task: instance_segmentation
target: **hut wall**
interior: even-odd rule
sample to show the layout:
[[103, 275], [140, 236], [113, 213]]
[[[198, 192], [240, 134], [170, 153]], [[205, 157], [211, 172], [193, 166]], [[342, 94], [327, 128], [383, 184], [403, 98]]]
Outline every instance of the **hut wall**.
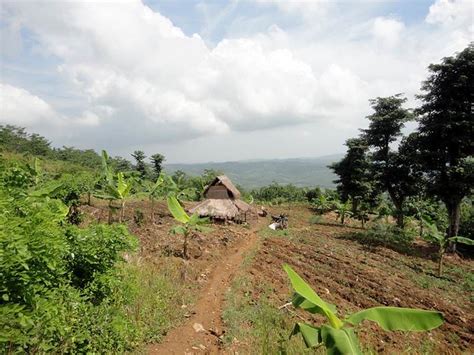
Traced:
[[228, 191], [226, 187], [222, 185], [214, 185], [216, 186], [211, 186], [208, 190], [205, 196], [205, 198], [212, 199], [229, 199], [230, 197]]

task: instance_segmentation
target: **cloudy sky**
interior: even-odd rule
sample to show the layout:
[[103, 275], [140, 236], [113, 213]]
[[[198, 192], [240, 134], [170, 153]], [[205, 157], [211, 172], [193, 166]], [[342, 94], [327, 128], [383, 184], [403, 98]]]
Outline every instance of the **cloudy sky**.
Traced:
[[193, 162], [318, 156], [343, 152], [345, 139], [358, 134], [358, 128], [366, 125], [365, 117], [370, 111], [367, 99], [402, 92], [409, 98], [409, 106], [417, 105], [414, 97], [426, 75], [427, 65], [464, 48], [473, 38], [473, 3], [467, 0], [343, 1], [321, 1], [233, 0], [227, 1], [170, 0], [48, 1], [0, 0], [0, 46], [1, 62], [0, 85], [0, 123], [15, 124], [44, 135], [57, 146], [70, 145], [82, 148], [106, 149], [113, 154], [128, 156], [131, 151], [142, 148], [147, 154], [162, 152], [170, 162]]

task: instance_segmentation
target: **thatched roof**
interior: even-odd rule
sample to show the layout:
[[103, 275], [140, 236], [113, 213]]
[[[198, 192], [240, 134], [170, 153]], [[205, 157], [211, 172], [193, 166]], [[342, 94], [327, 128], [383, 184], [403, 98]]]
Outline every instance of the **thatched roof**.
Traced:
[[239, 214], [239, 210], [232, 200], [228, 199], [206, 199], [196, 206], [192, 208], [189, 212], [193, 213], [197, 213], [200, 217], [212, 217], [226, 219], [233, 219]]
[[240, 200], [222, 199], [206, 199], [194, 207], [189, 210], [190, 213], [196, 213], [202, 217], [211, 217], [225, 219], [232, 219], [236, 218], [239, 214], [244, 213], [251, 211], [252, 207], [245, 202]]
[[205, 197], [207, 193], [210, 188], [211, 187], [217, 185], [222, 185], [226, 187], [226, 188], [229, 192], [230, 197], [234, 199], [239, 199], [241, 195], [239, 191], [227, 176], [223, 175], [219, 175], [221, 176], [218, 176], [208, 185], [204, 191], [204, 195]]

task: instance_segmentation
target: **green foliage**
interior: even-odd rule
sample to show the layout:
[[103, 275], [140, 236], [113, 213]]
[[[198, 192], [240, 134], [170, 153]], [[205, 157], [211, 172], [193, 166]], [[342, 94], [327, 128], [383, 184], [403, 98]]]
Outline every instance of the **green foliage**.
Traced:
[[102, 173], [105, 180], [105, 184], [104, 191], [96, 195], [99, 198], [109, 200], [109, 224], [111, 223], [111, 219], [112, 207], [111, 202], [114, 200], [120, 200], [121, 204], [121, 212], [119, 222], [122, 222], [124, 216], [125, 202], [126, 198], [128, 198], [131, 193], [131, 190], [134, 182], [131, 178], [127, 180], [124, 178], [124, 174], [122, 172], [118, 172], [115, 179], [112, 169], [109, 167], [108, 160], [109, 160], [107, 152], [104, 149], [102, 152]]
[[315, 199], [319, 197], [322, 193], [321, 189], [318, 187], [317, 187], [307, 190], [305, 196], [308, 202], [312, 202]]
[[108, 270], [111, 270], [116, 263], [122, 260], [122, 252], [135, 250], [137, 246], [137, 240], [129, 235], [125, 226], [121, 225], [107, 225], [99, 224], [90, 226], [86, 229], [82, 229], [74, 226], [69, 227], [66, 232], [70, 255], [68, 259], [68, 268], [71, 273], [71, 281], [74, 286], [83, 288], [94, 280], [98, 274], [106, 274]]
[[377, 222], [370, 226], [365, 232], [357, 233], [355, 237], [361, 242], [367, 245], [378, 246], [382, 246], [393, 249], [397, 251], [405, 252], [409, 251], [413, 244], [415, 237], [415, 231], [408, 229], [402, 229], [397, 226], [387, 223]]
[[262, 187], [259, 189], [250, 190], [250, 194], [258, 201], [272, 202], [276, 204], [280, 204], [282, 203], [289, 202], [306, 201], [306, 189], [299, 188], [291, 184], [285, 185], [281, 185], [274, 182], [270, 185]]
[[349, 217], [353, 215], [352, 211], [351, 213], [351, 208], [348, 202], [344, 203], [342, 202], [336, 201], [333, 203], [333, 207], [337, 215], [340, 220], [341, 224], [344, 224], [346, 216], [347, 217]]
[[440, 312], [394, 307], [374, 307], [349, 315], [344, 318], [339, 318], [335, 306], [326, 302], [289, 266], [285, 264], [284, 269], [287, 273], [295, 292], [292, 302], [294, 307], [303, 309], [313, 314], [319, 314], [324, 316], [329, 322], [318, 327], [297, 322], [290, 336], [301, 334], [307, 347], [315, 347], [324, 345], [328, 354], [362, 354], [358, 339], [352, 326], [357, 325], [363, 321], [368, 320], [376, 323], [387, 331], [401, 330], [406, 331], [427, 331], [438, 327], [444, 323], [443, 318]]
[[371, 168], [373, 174], [376, 182], [376, 187], [380, 193], [387, 192], [395, 207], [398, 227], [404, 228], [404, 206], [406, 199], [420, 192], [416, 182], [420, 181], [420, 177], [413, 165], [414, 163], [414, 152], [416, 152], [413, 139], [403, 139], [397, 152], [391, 148], [390, 144], [396, 141], [402, 135], [401, 130], [405, 123], [413, 118], [411, 111], [402, 107], [406, 100], [401, 94], [384, 98], [379, 97], [370, 101], [373, 109], [374, 113], [367, 117], [370, 122], [368, 129], [362, 130], [364, 139], [373, 150]]
[[[126, 290], [115, 268], [121, 263], [123, 251], [132, 250], [136, 245], [136, 239], [130, 236], [123, 226], [94, 225], [81, 229], [67, 224], [66, 217], [69, 208], [62, 202], [39, 193], [32, 197], [26, 192], [12, 194], [6, 186], [0, 185], [0, 266], [2, 273], [0, 280], [0, 348], [2, 352], [80, 352], [125, 349], [130, 347], [130, 335], [125, 314], [111, 306], [116, 300], [116, 288]], [[99, 332], [102, 336], [101, 342], [97, 342]]]
[[459, 234], [474, 240], [474, 206], [472, 198], [466, 198], [464, 202], [461, 205], [461, 210], [460, 225]]
[[138, 150], [136, 151], [135, 151], [131, 154], [133, 158], [134, 158], [136, 162], [135, 169], [139, 174], [141, 179], [145, 179], [147, 175], [147, 167], [145, 161], [146, 156], [143, 151]]
[[370, 162], [368, 154], [369, 147], [366, 141], [360, 137], [346, 140], [347, 151], [345, 157], [340, 161], [329, 166], [339, 178], [335, 181], [337, 189], [342, 201], [352, 200], [352, 213], [356, 213], [360, 203], [365, 203], [373, 201], [377, 192], [375, 188], [373, 175], [370, 169]]
[[457, 236], [460, 218], [460, 206], [462, 199], [472, 193], [474, 177], [474, 165], [472, 139], [474, 132], [474, 123], [472, 117], [472, 102], [474, 74], [474, 44], [472, 43], [461, 52], [451, 57], [445, 57], [440, 64], [431, 64], [428, 68], [430, 73], [426, 81], [424, 81], [421, 89], [423, 93], [418, 97], [423, 103], [416, 111], [419, 126], [418, 131], [417, 142], [421, 157], [420, 161], [424, 172], [428, 180], [427, 191], [430, 195], [441, 199], [446, 204], [449, 220], [448, 237]]
[[443, 270], [443, 257], [446, 251], [447, 247], [450, 243], [458, 243], [467, 245], [472, 246], [474, 245], [474, 239], [458, 236], [450, 237], [445, 235], [445, 233], [439, 231], [438, 227], [434, 223], [430, 223], [424, 219], [424, 223], [427, 227], [427, 231], [424, 235], [424, 238], [430, 242], [438, 246], [438, 276], [441, 277]]
[[183, 258], [188, 259], [187, 249], [188, 239], [195, 232], [202, 232], [207, 231], [207, 228], [203, 226], [209, 222], [208, 218], [200, 218], [196, 213], [190, 216], [186, 212], [178, 200], [175, 196], [168, 196], [167, 201], [168, 208], [170, 212], [175, 220], [182, 224], [175, 226], [170, 230], [174, 234], [180, 234], [184, 236], [183, 249]]
[[312, 201], [311, 205], [314, 210], [320, 215], [325, 213], [331, 211], [334, 205], [330, 198], [329, 198], [325, 195], [320, 195], [320, 196]]
[[161, 173], [163, 168], [163, 163], [166, 159], [165, 158], [162, 154], [156, 153], [151, 156], [150, 159], [152, 163], [153, 170], [156, 177], [160, 176]]

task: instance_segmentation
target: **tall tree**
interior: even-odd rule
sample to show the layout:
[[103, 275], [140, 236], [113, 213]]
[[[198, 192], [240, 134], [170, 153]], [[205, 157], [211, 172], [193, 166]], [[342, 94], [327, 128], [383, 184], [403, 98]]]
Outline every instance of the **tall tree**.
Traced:
[[119, 156], [115, 156], [114, 158], [110, 158], [110, 161], [111, 165], [116, 172], [128, 172], [132, 170], [133, 169], [132, 165], [130, 161]]
[[371, 106], [375, 112], [371, 115], [367, 116], [370, 122], [368, 129], [363, 130], [363, 135], [369, 145], [374, 150], [372, 157], [374, 175], [376, 178], [381, 191], [387, 191], [396, 209], [397, 225], [403, 229], [404, 223], [404, 202], [411, 192], [406, 190], [407, 184], [406, 173], [410, 168], [404, 165], [409, 163], [409, 159], [392, 150], [390, 145], [403, 135], [401, 130], [406, 122], [412, 118], [411, 111], [402, 107], [406, 100], [400, 93], [396, 95], [387, 97], [380, 97], [370, 100]]
[[136, 163], [135, 167], [136, 171], [138, 171], [140, 175], [140, 178], [143, 179], [146, 177], [147, 171], [145, 161], [146, 156], [144, 152], [139, 150], [135, 150], [131, 155], [135, 159]]
[[340, 161], [329, 166], [340, 179], [334, 181], [337, 185], [337, 190], [340, 195], [343, 202], [346, 202], [349, 198], [352, 202], [352, 212], [356, 214], [358, 206], [361, 201], [367, 201], [373, 198], [373, 183], [370, 172], [370, 164], [368, 158], [368, 152], [369, 148], [367, 142], [361, 138], [353, 138], [347, 140], [345, 144], [348, 148], [345, 157]]
[[447, 233], [448, 238], [458, 235], [460, 216], [460, 207], [462, 199], [473, 192], [474, 170], [474, 119], [473, 110], [474, 88], [474, 46], [472, 42], [466, 49], [454, 56], [444, 58], [440, 64], [431, 64], [428, 68], [430, 73], [426, 81], [422, 85], [422, 94], [417, 97], [423, 102], [415, 112], [418, 116], [419, 145], [423, 159], [423, 167], [429, 181], [428, 192], [442, 200], [446, 206], [449, 220], [449, 225]]
[[159, 176], [162, 170], [162, 165], [165, 160], [165, 158], [162, 154], [156, 153], [151, 156], [150, 159], [152, 163], [154, 172], [157, 178]]

